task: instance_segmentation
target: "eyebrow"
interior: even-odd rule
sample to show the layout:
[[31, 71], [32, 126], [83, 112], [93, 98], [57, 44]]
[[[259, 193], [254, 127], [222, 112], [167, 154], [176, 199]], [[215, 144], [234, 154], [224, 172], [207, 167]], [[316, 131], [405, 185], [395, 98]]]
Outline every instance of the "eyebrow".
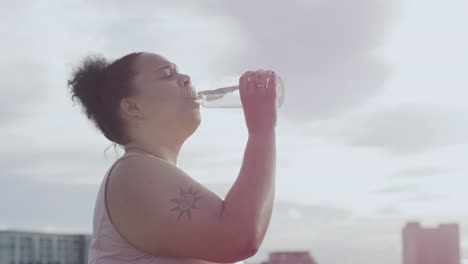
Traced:
[[171, 65], [167, 65], [162, 67], [158, 69], [158, 71], [163, 69], [170, 68], [171, 68], [172, 65], [176, 70], [178, 70], [177, 66], [173, 63], [169, 64]]

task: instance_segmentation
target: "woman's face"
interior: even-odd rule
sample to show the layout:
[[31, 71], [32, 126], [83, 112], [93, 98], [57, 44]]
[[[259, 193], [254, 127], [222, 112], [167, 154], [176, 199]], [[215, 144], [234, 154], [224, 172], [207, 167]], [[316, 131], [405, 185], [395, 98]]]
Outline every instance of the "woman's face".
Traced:
[[137, 58], [134, 65], [134, 69], [137, 73], [133, 80], [133, 87], [138, 94], [132, 97], [137, 100], [139, 109], [144, 117], [144, 120], [161, 129], [161, 124], [170, 129], [176, 129], [185, 128], [195, 130], [200, 123], [200, 119], [199, 104], [194, 102], [191, 91], [192, 87], [191, 80], [189, 76], [179, 72], [176, 65], [160, 55], [149, 53], [142, 53]]

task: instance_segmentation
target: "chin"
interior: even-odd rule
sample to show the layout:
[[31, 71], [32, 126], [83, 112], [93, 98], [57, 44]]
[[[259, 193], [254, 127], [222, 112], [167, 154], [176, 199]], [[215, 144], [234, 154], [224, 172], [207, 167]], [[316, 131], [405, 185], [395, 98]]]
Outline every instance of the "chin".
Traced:
[[201, 122], [201, 116], [199, 112], [196, 114], [195, 113], [194, 121], [195, 125], [195, 129], [196, 129], [200, 126]]
[[201, 122], [201, 116], [199, 111], [195, 109], [194, 110], [191, 116], [186, 121], [186, 125], [189, 130], [193, 132], [192, 133], [196, 131], [196, 129], [200, 126]]

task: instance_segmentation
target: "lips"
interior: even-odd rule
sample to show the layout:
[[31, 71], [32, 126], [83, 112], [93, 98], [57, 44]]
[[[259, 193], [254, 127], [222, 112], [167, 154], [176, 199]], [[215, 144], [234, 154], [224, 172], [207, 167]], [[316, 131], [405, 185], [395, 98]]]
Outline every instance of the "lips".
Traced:
[[198, 99], [197, 93], [194, 85], [192, 85], [190, 90], [190, 94], [188, 95], [188, 99], [190, 99], [194, 100], [194, 101]]
[[194, 88], [192, 84], [190, 91], [190, 97], [192, 97], [193, 98], [195, 94]]

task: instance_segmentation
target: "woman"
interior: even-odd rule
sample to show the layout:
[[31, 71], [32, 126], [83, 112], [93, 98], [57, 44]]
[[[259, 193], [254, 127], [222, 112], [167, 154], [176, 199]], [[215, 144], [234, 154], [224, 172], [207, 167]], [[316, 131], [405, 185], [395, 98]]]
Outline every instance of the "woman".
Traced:
[[175, 65], [160, 55], [149, 53], [131, 53], [109, 64], [103, 57], [87, 57], [79, 67], [75, 69], [68, 83], [71, 89], [72, 99], [79, 98], [85, 113], [110, 141], [124, 147], [125, 153], [110, 167], [102, 181], [96, 201], [93, 220], [93, 235], [89, 250], [88, 264], [148, 263], [234, 263], [253, 256], [261, 245], [270, 221], [275, 193], [275, 178], [276, 156], [275, 129], [277, 116], [275, 80], [274, 72], [262, 70], [244, 73], [239, 79], [240, 93], [249, 136], [241, 169], [237, 179], [224, 199], [202, 185], [176, 166], [180, 149], [185, 140], [194, 133], [201, 121], [198, 103], [193, 100], [193, 92], [190, 77], [178, 72]]

